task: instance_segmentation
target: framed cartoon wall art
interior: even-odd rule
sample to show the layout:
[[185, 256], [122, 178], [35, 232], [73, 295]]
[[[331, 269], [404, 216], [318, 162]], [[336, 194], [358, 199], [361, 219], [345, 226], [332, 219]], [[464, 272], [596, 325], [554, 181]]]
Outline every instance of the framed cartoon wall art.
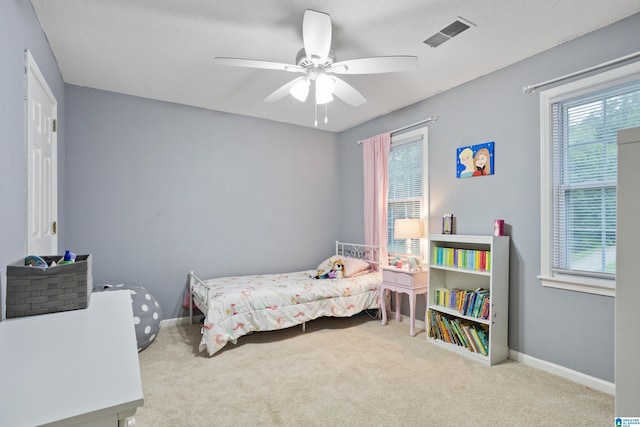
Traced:
[[494, 175], [494, 141], [475, 145], [457, 148], [456, 159], [457, 163], [456, 174], [457, 178], [463, 178], [479, 176]]

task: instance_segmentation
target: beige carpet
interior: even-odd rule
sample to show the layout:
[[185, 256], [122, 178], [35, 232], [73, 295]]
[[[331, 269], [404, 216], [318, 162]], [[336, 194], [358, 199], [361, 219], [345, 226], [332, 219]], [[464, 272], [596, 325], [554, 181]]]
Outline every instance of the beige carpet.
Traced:
[[140, 354], [145, 403], [136, 413], [136, 427], [187, 426], [535, 426], [614, 426], [614, 397], [513, 361], [490, 367], [427, 343], [423, 330], [415, 337], [408, 336], [408, 325], [391, 320], [386, 327], [366, 316], [352, 318], [324, 318], [308, 323], [305, 334], [298, 327], [281, 331], [255, 333], [240, 339], [237, 345], [230, 345], [211, 358], [197, 352], [199, 325], [170, 327], [162, 329], [156, 342]]

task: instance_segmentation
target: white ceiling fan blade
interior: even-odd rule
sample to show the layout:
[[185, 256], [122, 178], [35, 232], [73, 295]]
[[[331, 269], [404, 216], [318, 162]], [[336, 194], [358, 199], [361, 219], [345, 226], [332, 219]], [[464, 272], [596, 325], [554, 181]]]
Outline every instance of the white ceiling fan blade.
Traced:
[[327, 14], [311, 10], [306, 10], [303, 19], [303, 41], [304, 49], [308, 59], [316, 65], [325, 61], [329, 54], [331, 45], [332, 34], [331, 17]]
[[290, 81], [279, 88], [264, 98], [263, 102], [274, 102], [279, 100], [283, 98], [288, 95], [290, 90], [298, 81], [306, 78], [304, 75], [303, 77], [299, 77]]
[[330, 69], [331, 72], [337, 74], [369, 74], [397, 72], [410, 70], [416, 68], [418, 64], [418, 58], [415, 56], [387, 56], [385, 57], [379, 57], [363, 58], [343, 61], [334, 63]]
[[248, 59], [222, 57], [214, 57], [214, 63], [218, 65], [263, 69], [280, 70], [294, 72], [305, 72], [302, 68], [296, 65], [290, 64]]
[[334, 95], [352, 106], [357, 107], [367, 102], [363, 95], [350, 85], [341, 79], [336, 77], [332, 77], [335, 79], [335, 88], [333, 94]]

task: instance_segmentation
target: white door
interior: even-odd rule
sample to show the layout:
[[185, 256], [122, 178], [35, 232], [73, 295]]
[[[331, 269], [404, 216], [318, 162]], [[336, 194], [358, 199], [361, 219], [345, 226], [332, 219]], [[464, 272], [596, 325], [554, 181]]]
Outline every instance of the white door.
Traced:
[[27, 197], [28, 201], [27, 220], [28, 224], [27, 253], [38, 255], [53, 255], [57, 253], [57, 102], [53, 94], [28, 49], [25, 53], [26, 61], [26, 107], [28, 160], [27, 173]]

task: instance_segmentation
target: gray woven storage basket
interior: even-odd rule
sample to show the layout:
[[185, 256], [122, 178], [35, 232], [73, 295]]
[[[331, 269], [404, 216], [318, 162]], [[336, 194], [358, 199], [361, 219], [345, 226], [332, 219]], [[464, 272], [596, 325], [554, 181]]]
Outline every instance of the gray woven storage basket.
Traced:
[[[77, 255], [75, 263], [44, 268], [24, 265], [24, 258], [7, 266], [6, 318], [11, 318], [88, 308], [93, 285], [92, 280], [91, 262], [93, 258], [89, 255]], [[42, 259], [48, 262], [60, 260], [63, 256], [46, 256]]]

